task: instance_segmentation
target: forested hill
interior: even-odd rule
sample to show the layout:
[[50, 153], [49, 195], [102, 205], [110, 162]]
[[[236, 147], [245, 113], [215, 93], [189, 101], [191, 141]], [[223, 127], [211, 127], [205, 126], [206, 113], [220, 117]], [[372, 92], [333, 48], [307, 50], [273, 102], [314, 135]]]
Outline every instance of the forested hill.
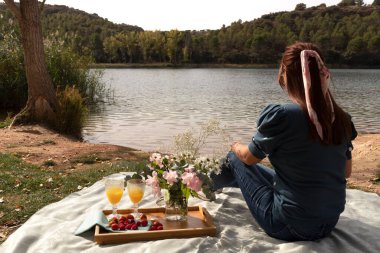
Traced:
[[[200, 63], [277, 64], [286, 46], [296, 41], [304, 41], [316, 43], [322, 50], [328, 63], [338, 65], [380, 67], [380, 6], [375, 4], [368, 6], [332, 6], [328, 7], [324, 4], [308, 8], [303, 4], [298, 4], [294, 11], [273, 13], [264, 15], [260, 18], [247, 22], [237, 21], [218, 30], [184, 31], [173, 30], [169, 31], [144, 31], [140, 27], [122, 24], [115, 24], [95, 14], [90, 14], [64, 6], [54, 6], [46, 5], [44, 10], [43, 25], [45, 37], [59, 39], [79, 53], [92, 55], [97, 62], [112, 63], [169, 63], [173, 64]], [[4, 13], [5, 6], [0, 4], [0, 12]]]
[[[78, 52], [91, 54], [93, 56], [99, 61], [106, 61], [105, 54], [103, 50], [103, 40], [106, 38], [119, 33], [125, 33], [133, 31], [142, 32], [142, 28], [134, 25], [122, 24], [116, 24], [104, 18], [100, 17], [96, 14], [90, 14], [83, 11], [72, 8], [62, 5], [51, 5], [45, 4], [43, 9], [42, 24], [43, 32], [45, 37], [52, 39], [52, 38], [62, 40], [64, 44], [69, 45], [74, 48], [74, 50]], [[0, 26], [4, 20], [6, 24], [11, 16], [12, 17], [5, 4], [0, 3]]]
[[265, 63], [274, 62], [279, 59], [281, 53], [287, 45], [296, 41], [305, 41], [317, 44], [322, 50], [329, 63], [353, 65], [357, 65], [380, 66], [380, 6], [333, 6], [327, 7], [323, 4], [315, 7], [307, 8], [302, 8], [299, 3], [294, 11], [288, 12], [282, 12], [265, 15], [258, 19], [246, 23], [237, 22], [226, 28], [219, 31], [219, 36], [224, 29], [224, 34], [230, 34], [238, 43], [234, 43], [236, 48], [243, 49], [244, 53], [240, 54], [247, 59], [240, 59], [243, 61], [251, 60]]
[[43, 13], [43, 29], [45, 36], [57, 36], [66, 41], [69, 40], [76, 51], [80, 52], [91, 50], [94, 57], [101, 61], [105, 61], [104, 53], [102, 44], [104, 39], [115, 34], [123, 32], [123, 33], [133, 31], [141, 32], [144, 30], [141, 27], [124, 24], [116, 24], [95, 14], [89, 14], [85, 12], [62, 5], [45, 5]]

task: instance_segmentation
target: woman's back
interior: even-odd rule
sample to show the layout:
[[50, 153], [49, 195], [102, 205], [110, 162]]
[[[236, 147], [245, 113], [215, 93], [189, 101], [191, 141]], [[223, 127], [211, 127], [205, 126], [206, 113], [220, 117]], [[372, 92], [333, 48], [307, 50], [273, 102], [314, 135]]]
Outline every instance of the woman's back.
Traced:
[[276, 173], [274, 180], [274, 210], [284, 219], [288, 220], [290, 224], [306, 222], [320, 222], [338, 217], [344, 209], [345, 201], [345, 167], [347, 158], [346, 154], [348, 149], [349, 141], [338, 145], [327, 145], [310, 139], [309, 132], [309, 125], [306, 117], [299, 105], [293, 104], [270, 105], [262, 113], [258, 123], [258, 132], [255, 136], [253, 142], [266, 150], [268, 157], [275, 169]]

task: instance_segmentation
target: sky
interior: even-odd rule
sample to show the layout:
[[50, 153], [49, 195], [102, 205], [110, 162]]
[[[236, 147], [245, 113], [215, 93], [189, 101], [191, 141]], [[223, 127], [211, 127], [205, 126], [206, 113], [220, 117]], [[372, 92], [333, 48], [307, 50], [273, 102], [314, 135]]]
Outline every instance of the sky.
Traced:
[[[47, 4], [55, 4], [64, 5], [90, 13], [94, 13], [115, 23], [122, 23], [139, 26], [146, 30], [159, 30], [164, 31], [173, 29], [184, 30], [220, 29], [223, 25], [227, 26], [240, 19], [243, 21], [250, 21], [265, 14], [281, 11], [292, 11], [298, 3], [305, 3], [307, 7], [316, 6], [324, 2], [328, 6], [338, 4], [342, 0], [263, 0], [259, 1], [253, 0], [189, 0], [185, 1], [181, 0], [46, 0]], [[371, 4], [374, 0], [365, 0], [364, 4]]]

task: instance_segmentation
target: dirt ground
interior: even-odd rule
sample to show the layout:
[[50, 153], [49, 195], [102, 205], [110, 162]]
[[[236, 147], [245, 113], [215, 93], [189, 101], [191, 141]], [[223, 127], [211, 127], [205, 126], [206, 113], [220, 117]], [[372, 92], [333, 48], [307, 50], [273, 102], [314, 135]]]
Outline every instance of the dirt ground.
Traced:
[[10, 129], [0, 129], [0, 152], [14, 154], [22, 158], [25, 162], [40, 166], [48, 165], [50, 160], [55, 163], [54, 168], [58, 170], [74, 169], [82, 168], [91, 164], [91, 160], [97, 159], [109, 162], [122, 159], [127, 160], [137, 160], [148, 155], [147, 153], [132, 148], [115, 145], [101, 144], [94, 144], [85, 142], [65, 136], [59, 134], [37, 125], [31, 126], [21, 126]]
[[[113, 160], [124, 159], [135, 160], [147, 155], [145, 152], [122, 146], [103, 144], [93, 144], [79, 141], [63, 136], [39, 126], [23, 126], [10, 129], [0, 129], [0, 152], [17, 154], [26, 162], [41, 166], [49, 160], [53, 160], [55, 164], [54, 168], [61, 170], [77, 168], [78, 170], [87, 164], [80, 159], [89, 155], [104, 158], [109, 162]], [[360, 134], [354, 142], [353, 161], [353, 169], [351, 177], [348, 181], [349, 188], [357, 188], [366, 191], [374, 192], [380, 195], [380, 184], [377, 177], [380, 170], [380, 134]]]

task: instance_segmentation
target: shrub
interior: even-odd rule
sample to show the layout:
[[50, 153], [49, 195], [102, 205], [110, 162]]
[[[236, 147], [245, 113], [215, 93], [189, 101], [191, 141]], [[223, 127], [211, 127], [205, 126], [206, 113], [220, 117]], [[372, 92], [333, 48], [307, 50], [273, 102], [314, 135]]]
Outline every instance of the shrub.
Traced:
[[70, 48], [63, 45], [63, 42], [53, 39], [45, 40], [46, 61], [51, 78], [55, 87], [59, 89], [64, 89], [66, 86], [75, 84], [76, 87], [86, 103], [94, 103], [103, 98], [107, 93], [105, 86], [100, 80], [102, 73], [100, 70], [96, 70], [90, 71], [89, 67], [93, 62], [93, 58], [83, 55], [78, 55]]
[[[56, 39], [46, 39], [44, 42], [47, 67], [55, 87], [59, 90], [64, 90], [66, 86], [75, 85], [86, 103], [95, 103], [108, 95], [108, 91], [105, 86], [101, 81], [102, 72], [99, 70], [94, 71], [89, 69], [94, 60], [90, 57], [76, 54], [73, 50]], [[5, 31], [5, 25], [1, 25], [4, 21], [0, 18], [0, 110], [4, 111], [9, 109], [15, 111], [20, 110], [26, 103], [28, 95], [28, 91], [24, 65], [23, 53], [19, 35], [16, 28], [12, 29], [8, 27]]]
[[77, 88], [73, 87], [68, 87], [68, 85], [65, 89], [57, 94], [59, 105], [58, 118], [57, 125], [57, 129], [59, 132], [68, 134], [76, 137], [81, 139], [81, 132], [86, 114], [87, 114], [87, 108], [84, 103], [84, 101]]
[[21, 45], [18, 40], [18, 36], [14, 30], [10, 31], [0, 31], [0, 102], [0, 108], [5, 109], [19, 108], [24, 105], [27, 99], [27, 85], [23, 61], [23, 54], [21, 50]]
[[8, 114], [6, 118], [2, 121], [0, 121], [0, 128], [5, 128], [9, 126], [12, 122], [12, 117], [11, 119], [10, 114]]

